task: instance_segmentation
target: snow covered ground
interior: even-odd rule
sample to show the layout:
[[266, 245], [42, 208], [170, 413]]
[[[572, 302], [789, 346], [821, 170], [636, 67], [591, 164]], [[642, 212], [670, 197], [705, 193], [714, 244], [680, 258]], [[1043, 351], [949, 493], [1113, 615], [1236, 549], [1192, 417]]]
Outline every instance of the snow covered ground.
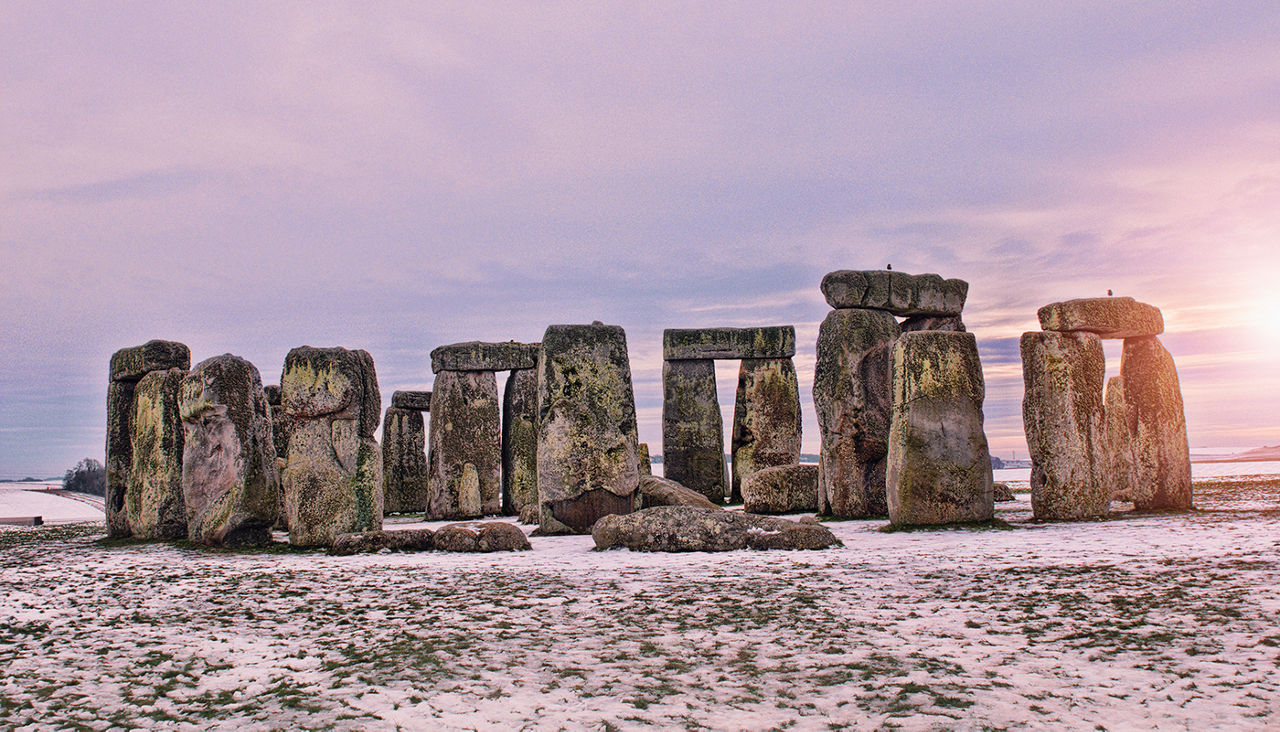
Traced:
[[84, 495], [69, 497], [60, 491], [61, 483], [57, 481], [43, 481], [32, 483], [0, 483], [0, 518], [41, 516], [45, 524], [93, 521], [102, 521], [104, 517], [101, 498]]
[[589, 537], [533, 538], [533, 552], [506, 555], [394, 554], [353, 557], [283, 552], [239, 555], [170, 544], [103, 543], [101, 524], [0, 530], [0, 727], [137, 725], [182, 728], [523, 728], [613, 729], [646, 726], [725, 729], [932, 728], [1276, 729], [1280, 717], [1280, 476], [1197, 484], [1197, 513], [1129, 516], [1096, 522], [1031, 525], [1026, 495], [998, 510], [1012, 528], [883, 533], [879, 521], [832, 522], [846, 547], [831, 551], [666, 555], [592, 551]]

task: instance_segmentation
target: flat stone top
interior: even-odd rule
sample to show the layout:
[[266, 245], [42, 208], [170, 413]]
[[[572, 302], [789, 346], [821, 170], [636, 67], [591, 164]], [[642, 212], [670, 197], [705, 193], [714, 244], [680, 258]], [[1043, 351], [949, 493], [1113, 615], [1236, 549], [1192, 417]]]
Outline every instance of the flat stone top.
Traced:
[[505, 371], [536, 368], [540, 343], [500, 342], [487, 342], [473, 341], [436, 347], [431, 353], [433, 374], [443, 371]]
[[114, 353], [110, 360], [110, 378], [114, 381], [138, 381], [148, 372], [178, 368], [184, 370], [190, 370], [190, 349], [183, 343], [159, 340], [152, 340], [140, 346], [122, 349]]
[[1164, 328], [1162, 313], [1159, 309], [1151, 305], [1139, 302], [1130, 297], [1103, 297], [1078, 299], [1049, 304], [1039, 309], [1038, 316], [1042, 329], [1046, 331], [1070, 332], [1077, 331], [1096, 333], [1102, 338], [1117, 339], [1160, 335]]
[[745, 328], [665, 329], [664, 334], [664, 360], [697, 360], [763, 358], [789, 358], [795, 355], [795, 329], [790, 325]]
[[395, 408], [430, 412], [431, 391], [414, 391], [398, 390], [393, 392], [391, 399], [391, 406]]
[[856, 308], [886, 310], [899, 317], [959, 315], [963, 310], [969, 286], [964, 280], [943, 278], [936, 274], [911, 275], [903, 272], [887, 270], [839, 270], [827, 274], [822, 280], [821, 289], [829, 305], [834, 308]]

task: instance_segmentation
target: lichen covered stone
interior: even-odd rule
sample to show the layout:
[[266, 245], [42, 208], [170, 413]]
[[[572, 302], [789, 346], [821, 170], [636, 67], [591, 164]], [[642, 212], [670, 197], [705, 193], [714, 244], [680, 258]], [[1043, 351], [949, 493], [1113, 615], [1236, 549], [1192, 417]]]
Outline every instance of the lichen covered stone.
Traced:
[[638, 452], [637, 459], [638, 471], [641, 476], [652, 475], [652, 463], [648, 443], [638, 443]]
[[1183, 403], [1177, 371], [1172, 357], [1156, 337], [1125, 338], [1122, 354], [1121, 377], [1124, 382], [1124, 396], [1128, 429], [1132, 442], [1137, 484], [1133, 498], [1135, 508], [1147, 510], [1185, 510], [1194, 507], [1189, 450]]
[[768, 549], [813, 550], [837, 547], [843, 545], [827, 528], [815, 522], [799, 522], [735, 511], [687, 506], [657, 506], [626, 515], [605, 516], [591, 531], [597, 550], [620, 548], [649, 552], [719, 552], [743, 549]]
[[884, 270], [838, 270], [825, 275], [820, 286], [829, 305], [835, 309], [856, 308], [884, 310], [900, 317], [921, 316], [952, 316], [961, 314], [967, 295], [969, 283], [958, 279], [945, 279], [936, 274], [912, 275], [904, 272]]
[[432, 520], [473, 518], [501, 513], [502, 437], [500, 407], [495, 374], [487, 371], [442, 371], [437, 374], [432, 393], [432, 416], [430, 424], [427, 479], [428, 490], [427, 517]]
[[1137, 478], [1132, 438], [1129, 430], [1126, 411], [1123, 376], [1117, 375], [1107, 381], [1104, 399], [1104, 432], [1102, 466], [1102, 478], [1107, 484], [1111, 500], [1133, 502], [1138, 493], [1139, 485]]
[[297, 420], [320, 418], [332, 420], [353, 420], [359, 437], [373, 437], [381, 417], [381, 399], [372, 357], [366, 351], [341, 348], [317, 348], [303, 346], [291, 350], [287, 355], [281, 380], [281, 398], [285, 413]]
[[724, 499], [726, 488], [723, 423], [717, 395], [714, 360], [680, 360], [663, 362], [663, 466], [664, 476], [700, 493], [716, 503]]
[[434, 537], [435, 549], [440, 551], [482, 553], [510, 551], [526, 551], [531, 549], [531, 544], [521, 529], [514, 525], [503, 521], [487, 521], [485, 522], [466, 522], [449, 524], [437, 530]]
[[1061, 332], [1091, 332], [1105, 339], [1120, 339], [1160, 335], [1164, 327], [1161, 310], [1151, 305], [1139, 302], [1130, 297], [1102, 297], [1077, 299], [1054, 303], [1041, 307], [1038, 312], [1038, 318], [1043, 330]]
[[420, 513], [425, 511], [428, 498], [425, 425], [422, 411], [388, 407], [384, 419], [382, 448], [383, 460], [383, 515], [398, 513]]
[[166, 370], [149, 372], [135, 385], [134, 416], [130, 423], [132, 460], [127, 479], [125, 506], [129, 535], [143, 539], [182, 538], [187, 537], [187, 519], [182, 487], [183, 465], [183, 429], [178, 403], [180, 387], [186, 372], [178, 367]]
[[793, 325], [741, 328], [668, 329], [664, 331], [664, 360], [686, 360], [764, 358], [789, 358], [795, 355], [795, 333]]
[[721, 509], [721, 505], [706, 498], [703, 494], [688, 488], [673, 480], [651, 475], [641, 475], [639, 487], [642, 508], [664, 505], [682, 505]]
[[114, 381], [138, 381], [149, 372], [173, 369], [190, 370], [190, 349], [180, 342], [157, 340], [151, 340], [142, 345], [119, 350], [112, 355], [110, 362], [110, 378]]
[[743, 483], [744, 510], [750, 513], [763, 514], [781, 514], [817, 511], [819, 466], [811, 464], [792, 464], [764, 468], [752, 474]]
[[422, 412], [430, 412], [431, 391], [414, 391], [398, 390], [393, 392], [391, 399], [391, 406], [400, 409], [414, 410]]
[[443, 371], [505, 371], [521, 369], [532, 369], [536, 367], [539, 344], [535, 343], [503, 342], [487, 342], [473, 341], [436, 347], [431, 353], [432, 369], [437, 375]]
[[136, 382], [111, 381], [108, 385], [106, 410], [107, 418], [105, 457], [106, 478], [104, 508], [108, 537], [123, 538], [131, 536], [125, 507], [129, 474], [132, 464], [132, 424], [134, 413], [134, 398]]
[[797, 464], [800, 456], [802, 420], [797, 376], [792, 360], [786, 359], [743, 359], [740, 364], [731, 441], [732, 478], [730, 501], [734, 504], [743, 500], [742, 486], [744, 481], [757, 471], [769, 467]]
[[503, 400], [502, 423], [502, 509], [503, 515], [520, 515], [526, 505], [537, 505], [538, 496], [537, 479], [537, 369], [520, 369], [511, 372], [506, 383]]

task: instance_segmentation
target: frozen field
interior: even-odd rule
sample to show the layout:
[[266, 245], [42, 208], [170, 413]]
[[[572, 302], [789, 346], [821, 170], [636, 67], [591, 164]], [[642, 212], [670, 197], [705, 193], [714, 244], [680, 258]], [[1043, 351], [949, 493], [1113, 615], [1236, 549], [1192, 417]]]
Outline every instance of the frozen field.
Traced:
[[1199, 512], [1070, 524], [1030, 525], [1025, 493], [1016, 504], [997, 504], [1012, 529], [883, 533], [878, 521], [832, 522], [846, 548], [823, 552], [660, 555], [592, 551], [589, 537], [533, 538], [534, 551], [515, 555], [381, 555], [342, 558], [294, 553], [235, 555], [160, 544], [103, 545], [100, 524], [0, 530], [0, 726], [232, 728], [627, 728], [645, 725], [684, 728], [879, 728], [1262, 729], [1280, 726], [1280, 479], [1273, 477], [1197, 484]]

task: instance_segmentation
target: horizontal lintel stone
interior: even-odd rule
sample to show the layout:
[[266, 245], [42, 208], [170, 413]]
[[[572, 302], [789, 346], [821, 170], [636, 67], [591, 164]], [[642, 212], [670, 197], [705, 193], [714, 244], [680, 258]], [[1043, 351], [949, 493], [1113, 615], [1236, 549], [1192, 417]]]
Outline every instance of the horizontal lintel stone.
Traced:
[[436, 347], [431, 353], [433, 374], [443, 371], [505, 371], [536, 368], [540, 343], [500, 342], [487, 342], [473, 341]]
[[664, 331], [664, 360], [697, 360], [763, 358], [789, 358], [795, 355], [795, 328], [789, 325], [743, 328], [668, 329]]
[[391, 406], [394, 408], [430, 412], [431, 391], [415, 391], [399, 390], [393, 392], [391, 399]]
[[1159, 309], [1151, 305], [1137, 301], [1130, 297], [1101, 297], [1077, 299], [1053, 303], [1039, 309], [1038, 316], [1042, 329], [1046, 331], [1095, 333], [1105, 339], [1122, 339], [1160, 335], [1164, 329], [1163, 317]]
[[151, 340], [143, 345], [119, 350], [112, 355], [110, 362], [110, 378], [114, 381], [137, 381], [150, 372], [174, 368], [190, 370], [190, 349], [182, 343], [160, 340]]
[[821, 289], [829, 305], [837, 309], [855, 308], [885, 310], [899, 317], [959, 315], [963, 309], [969, 286], [966, 281], [958, 279], [945, 279], [936, 274], [915, 275], [891, 270], [839, 270], [827, 274], [822, 280]]

